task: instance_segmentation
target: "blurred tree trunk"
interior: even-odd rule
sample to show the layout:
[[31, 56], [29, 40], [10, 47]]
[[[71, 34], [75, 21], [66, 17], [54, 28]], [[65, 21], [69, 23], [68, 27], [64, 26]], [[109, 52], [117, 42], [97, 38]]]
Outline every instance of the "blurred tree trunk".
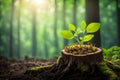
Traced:
[[49, 40], [48, 37], [47, 30], [46, 26], [47, 26], [45, 22], [44, 31], [44, 36], [43, 34], [44, 40], [44, 46], [45, 56], [47, 59], [49, 55], [48, 52], [49, 49], [48, 48], [47, 41]]
[[[8, 18], [9, 14], [8, 16], [4, 16], [6, 15], [1, 13], [4, 13], [6, 9], [2, 7], [4, 6], [4, 4], [3, 0], [0, 0], [0, 27], [1, 25], [0, 30], [0, 55], [8, 57], [10, 56], [9, 53], [9, 46], [8, 48], [9, 42], [8, 38], [9, 36], [9, 30], [6, 26], [7, 22], [9, 22], [9, 16]], [[5, 41], [6, 39], [7, 41], [8, 42]], [[3, 39], [3, 37], [4, 37], [4, 38]], [[5, 39], [5, 40], [4, 41], [4, 39]]]
[[37, 45], [36, 36], [36, 8], [37, 7], [33, 6], [32, 17], [33, 17], [32, 20], [33, 24], [32, 22], [33, 26], [32, 27], [32, 56], [35, 57], [36, 55], [37, 47], [36, 43]]
[[76, 18], [77, 14], [76, 16], [77, 10], [77, 0], [72, 0], [74, 1], [73, 4], [73, 23], [76, 27], [77, 25], [77, 20]]
[[[0, 0], [0, 26], [2, 26], [2, 0]], [[2, 27], [0, 27], [0, 47], [4, 46], [3, 45], [2, 42], [3, 44], [2, 40], [1, 35], [2, 37]], [[2, 55], [3, 51], [4, 50], [0, 49], [0, 55]]]
[[2, 17], [2, 0], [0, 0], [0, 21]]
[[[0, 0], [0, 21], [1, 23], [2, 15], [2, 0]], [[0, 33], [1, 33], [1, 32], [0, 31]], [[1, 39], [1, 38], [0, 37], [0, 39]]]
[[116, 0], [117, 12], [117, 20], [118, 30], [117, 28], [118, 32], [118, 44], [120, 47], [120, 0]]
[[21, 0], [19, 0], [19, 4], [18, 13], [18, 19], [17, 17], [18, 25], [18, 31], [17, 29], [18, 33], [17, 31], [18, 38], [18, 42], [17, 53], [17, 57], [20, 58], [20, 22], [21, 10]]
[[[48, 58], [49, 57], [49, 53], [48, 44], [49, 39], [48, 34], [49, 36], [47, 29], [48, 31], [47, 26], [49, 26], [49, 25], [45, 23], [48, 22], [49, 22], [49, 18], [46, 18], [45, 21], [43, 30], [44, 34], [43, 33], [44, 43], [44, 47], [45, 57]], [[50, 17], [48, 16], [49, 12], [49, 6], [46, 6], [45, 10], [44, 8], [45, 12], [45, 16], [43, 17]]]
[[9, 33], [10, 37], [9, 44], [9, 48], [10, 58], [13, 58], [13, 21], [14, 17], [13, 19], [14, 15], [14, 4], [15, 0], [11, 0], [11, 10], [10, 23], [10, 35]]
[[[99, 0], [86, 0], [86, 20], [87, 24], [88, 24], [92, 22], [100, 22], [99, 17]], [[96, 45], [98, 47], [102, 46], [101, 45], [100, 31], [99, 29], [99, 31], [95, 33], [95, 36], [93, 40], [92, 39], [92, 43]]]
[[58, 14], [57, 16], [58, 11], [57, 0], [55, 0], [55, 4], [54, 2], [55, 6], [55, 8], [54, 17], [55, 15], [54, 20], [54, 34], [55, 40], [54, 41], [56, 49], [56, 51], [55, 51], [57, 54], [58, 50], [58, 43], [57, 30], [57, 23], [58, 19], [57, 18]]
[[[77, 28], [77, 18], [76, 20], [77, 14], [77, 0], [73, 0], [73, 23]], [[72, 40], [75, 42], [76, 42], [76, 40]]]
[[[66, 9], [66, 0], [63, 0], [63, 29], [66, 29], [66, 19], [65, 21], [66, 17], [66, 11], [65, 13]], [[64, 39], [64, 45], [63, 46], [69, 45], [68, 44], [68, 40]]]

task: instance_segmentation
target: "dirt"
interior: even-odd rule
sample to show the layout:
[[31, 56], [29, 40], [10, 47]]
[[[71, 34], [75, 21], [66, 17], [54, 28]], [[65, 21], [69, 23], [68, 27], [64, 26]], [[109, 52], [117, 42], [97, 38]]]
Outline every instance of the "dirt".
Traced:
[[9, 80], [11, 78], [23, 75], [26, 71], [32, 68], [32, 67], [43, 66], [49, 65], [54, 63], [53, 59], [52, 61], [50, 61], [44, 60], [31, 58], [27, 58], [23, 60], [9, 59], [8, 59], [4, 57], [0, 56], [0, 80]]
[[[68, 66], [63, 64], [65, 63], [63, 62], [62, 61], [62, 65], [55, 65], [59, 63], [56, 63], [56, 59], [54, 60], [48, 60], [50, 61], [44, 60], [31, 58], [27, 58], [23, 60], [8, 59], [3, 57], [0, 57], [0, 80], [111, 80], [106, 78], [105, 79], [105, 75], [101, 75], [100, 71], [97, 69], [99, 68], [95, 66], [97, 65], [90, 65], [90, 68], [87, 72], [84, 67], [82, 70], [82, 71], [77, 70], [73, 67], [76, 67], [76, 65], [74, 65], [69, 68], [71, 70], [67, 70], [67, 68], [64, 69], [65, 66]], [[53, 66], [49, 67], [39, 70], [32, 70], [30, 69], [34, 67], [45, 66], [49, 66], [47, 65], [51, 65]], [[120, 76], [120, 72], [116, 71], [119, 76]], [[94, 69], [92, 69], [94, 66], [95, 71], [91, 71]]]

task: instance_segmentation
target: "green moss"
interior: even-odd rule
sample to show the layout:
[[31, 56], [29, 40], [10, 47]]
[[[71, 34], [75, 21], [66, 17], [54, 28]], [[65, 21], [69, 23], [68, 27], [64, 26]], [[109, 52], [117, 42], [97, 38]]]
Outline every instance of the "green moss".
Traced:
[[40, 66], [31, 68], [32, 71], [40, 71], [46, 68], [48, 68], [52, 66], [53, 65], [48, 65], [46, 66]]
[[106, 76], [109, 80], [118, 80], [118, 76], [111, 70], [113, 69], [111, 69], [107, 66], [105, 62], [102, 62], [98, 64], [98, 66], [102, 74]]
[[89, 66], [87, 65], [79, 65], [78, 63], [77, 68], [77, 69], [83, 72], [84, 72], [89, 70]]
[[60, 62], [61, 58], [61, 56], [59, 56], [56, 62], [57, 66]]
[[120, 71], [120, 66], [115, 64], [116, 63], [110, 62], [112, 61], [105, 60], [105, 61], [107, 65], [108, 66], [113, 70]]

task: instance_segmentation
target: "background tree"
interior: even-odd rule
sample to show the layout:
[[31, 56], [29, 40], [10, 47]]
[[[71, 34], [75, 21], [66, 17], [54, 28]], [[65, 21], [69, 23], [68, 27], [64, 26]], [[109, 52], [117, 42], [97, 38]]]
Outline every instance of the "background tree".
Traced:
[[11, 10], [10, 23], [10, 36], [9, 45], [9, 49], [10, 57], [13, 58], [13, 23], [14, 11], [14, 4], [15, 0], [11, 0]]
[[44, 30], [44, 36], [43, 34], [44, 40], [44, 48], [45, 56], [47, 59], [49, 55], [49, 51], [48, 53], [49, 49], [47, 44], [48, 42], [47, 43], [48, 38], [49, 33], [48, 35], [47, 33], [47, 26], [45, 22], [44, 28], [43, 32]]
[[57, 13], [58, 15], [58, 9], [57, 2], [58, 4], [57, 0], [53, 0], [56, 2], [54, 2], [55, 6], [54, 9], [55, 7], [54, 18], [54, 40], [55, 38], [54, 42], [56, 49], [55, 53], [56, 52], [57, 54], [58, 50], [58, 43], [57, 30], [57, 20], [58, 22], [57, 15], [58, 17]]
[[8, 57], [10, 56], [9, 53], [9, 33], [10, 27], [9, 29], [10, 23], [10, 18], [9, 20], [10, 16], [11, 10], [10, 12], [11, 6], [11, 0], [10, 1], [0, 0], [1, 2], [0, 11], [1, 15], [0, 22], [0, 55]]
[[17, 33], [18, 39], [17, 43], [18, 41], [17, 45], [18, 43], [17, 47], [18, 45], [17, 50], [17, 55], [19, 56], [17, 56], [20, 60], [20, 30], [21, 22], [20, 24], [21, 11], [21, 0], [19, 0], [18, 15], [17, 19], [18, 23], [17, 22], [18, 26], [17, 24], [18, 28]]
[[73, 23], [76, 27], [77, 25], [77, 18], [76, 20], [77, 12], [77, 0], [73, 0]]
[[35, 57], [37, 52], [35, 51], [37, 51], [37, 47], [36, 34], [36, 8], [37, 7], [33, 6], [32, 13], [32, 25], [33, 23], [32, 28], [32, 56]]
[[117, 28], [118, 32], [118, 44], [120, 47], [120, 0], [116, 0], [117, 12], [117, 20], [118, 30]]
[[[92, 22], [100, 22], [99, 17], [99, 0], [86, 0], [86, 20], [87, 24], [91, 23]], [[95, 33], [95, 37], [92, 41], [96, 46], [100, 47], [101, 45], [100, 32], [101, 31], [99, 31]]]
[[[101, 43], [102, 47], [107, 48], [109, 48], [113, 46], [113, 45], [117, 45], [118, 44], [117, 41], [118, 43], [117, 34], [117, 22], [116, 24], [117, 20], [116, 5], [116, 0], [108, 0], [110, 1], [106, 0], [102, 1], [101, 0], [99, 1], [100, 7], [100, 16], [101, 30], [100, 28], [101, 36]], [[111, 37], [112, 35], [112, 39]]]
[[[63, 0], [63, 29], [66, 29], [66, 0]], [[64, 39], [64, 45], [63, 46], [69, 45], [68, 44], [68, 40]]]
[[[2, 26], [2, 0], [0, 0], [0, 26]], [[3, 45], [2, 44], [2, 37], [1, 39], [2, 33], [2, 27], [0, 27], [0, 45]], [[0, 55], [2, 55], [2, 53], [3, 53], [1, 48], [3, 47], [1, 46], [0, 47]]]
[[2, 0], [0, 0], [0, 11], [1, 9], [0, 14], [0, 21], [2, 17]]

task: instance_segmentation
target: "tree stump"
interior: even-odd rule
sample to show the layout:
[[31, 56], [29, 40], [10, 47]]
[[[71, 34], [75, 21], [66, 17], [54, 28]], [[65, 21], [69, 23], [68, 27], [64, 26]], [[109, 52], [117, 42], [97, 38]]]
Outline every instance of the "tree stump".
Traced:
[[70, 62], [72, 65], [72, 63], [77, 64], [95, 64], [100, 62], [103, 61], [103, 57], [102, 50], [99, 48], [97, 48], [97, 51], [92, 53], [82, 54], [75, 55], [70, 53], [67, 53], [64, 48], [61, 53], [62, 53], [62, 57], [64, 63], [65, 61], [65, 65], [66, 64]]

